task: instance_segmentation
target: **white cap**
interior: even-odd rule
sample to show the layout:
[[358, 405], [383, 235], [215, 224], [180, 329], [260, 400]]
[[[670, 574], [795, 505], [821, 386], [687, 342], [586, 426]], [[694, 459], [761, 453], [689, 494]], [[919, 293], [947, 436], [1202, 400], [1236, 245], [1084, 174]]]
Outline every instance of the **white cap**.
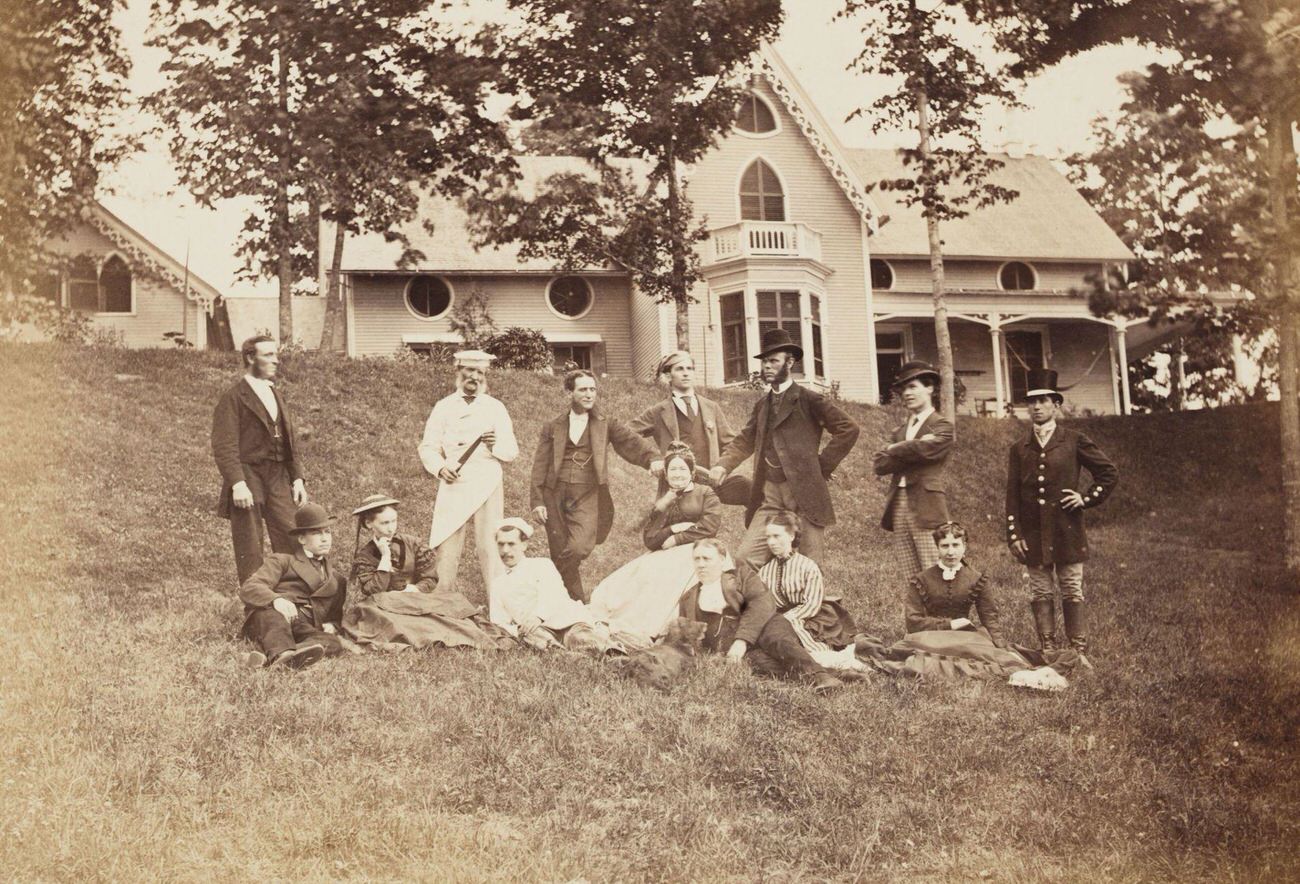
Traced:
[[456, 365], [464, 367], [486, 369], [490, 367], [490, 363], [497, 357], [480, 349], [456, 351], [453, 355]]
[[498, 525], [497, 530], [512, 528], [517, 529], [524, 539], [530, 539], [534, 531], [533, 527], [523, 519], [519, 517], [510, 517], [502, 520]]

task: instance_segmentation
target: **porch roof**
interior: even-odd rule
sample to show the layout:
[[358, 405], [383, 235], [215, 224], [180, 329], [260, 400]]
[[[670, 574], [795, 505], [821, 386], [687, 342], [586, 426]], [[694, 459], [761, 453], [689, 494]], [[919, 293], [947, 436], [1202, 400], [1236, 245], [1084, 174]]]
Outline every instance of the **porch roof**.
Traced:
[[[990, 176], [992, 182], [1019, 192], [1015, 200], [981, 209], [962, 219], [944, 222], [941, 229], [945, 258], [964, 258], [1078, 261], [1129, 261], [1135, 256], [1069, 182], [1046, 158], [1036, 156], [1014, 157], [1004, 154], [991, 154], [1005, 164]], [[870, 195], [889, 219], [869, 239], [871, 254], [882, 257], [920, 257], [928, 255], [928, 237], [920, 206], [904, 206], [898, 192], [874, 188]], [[900, 152], [888, 149], [851, 149], [847, 152], [860, 177], [868, 186], [882, 181], [907, 177], [910, 172], [903, 164]]]

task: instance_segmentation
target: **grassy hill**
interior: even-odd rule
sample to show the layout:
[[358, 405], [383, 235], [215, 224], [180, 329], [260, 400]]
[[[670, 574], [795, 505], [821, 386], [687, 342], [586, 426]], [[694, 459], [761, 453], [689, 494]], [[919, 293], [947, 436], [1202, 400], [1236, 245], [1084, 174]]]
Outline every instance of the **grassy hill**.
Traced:
[[[1274, 568], [1280, 536], [1275, 409], [1263, 406], [1204, 413], [1086, 421], [1087, 430], [1120, 464], [1121, 488], [1091, 520], [1096, 555], [1087, 570], [1097, 671], [1061, 696], [1025, 695], [996, 682], [953, 685], [880, 680], [819, 700], [800, 687], [760, 681], [710, 660], [669, 696], [637, 690], [597, 662], [561, 655], [443, 652], [330, 660], [302, 675], [242, 670], [228, 526], [214, 515], [219, 480], [208, 449], [211, 405], [239, 371], [231, 354], [0, 345], [0, 512], [0, 594], [7, 616], [0, 649], [1, 859], [13, 880], [255, 877], [582, 880], [1041, 880], [1286, 879], [1299, 871], [1300, 603]], [[428, 408], [451, 387], [444, 369], [313, 355], [288, 358], [282, 387], [302, 427], [310, 493], [340, 518], [335, 545], [350, 554], [353, 529], [344, 514], [375, 490], [398, 495], [407, 530], [427, 531], [434, 489], [414, 453]], [[850, 405], [863, 437], [838, 474], [827, 573], [868, 632], [900, 638], [903, 617], [890, 537], [878, 528], [884, 488], [870, 473], [870, 454], [896, 420], [884, 410]], [[954, 514], [974, 529], [973, 559], [997, 578], [1013, 639], [1031, 640], [1022, 576], [1000, 541], [1006, 444], [1023, 429], [1011, 422], [965, 421], [948, 475]], [[556, 379], [498, 372], [491, 388], [511, 409], [524, 455], [507, 472], [507, 513], [526, 511], [528, 467], [541, 423], [565, 407]], [[586, 564], [590, 583], [640, 551], [636, 523], [654, 488], [644, 474], [619, 464], [612, 479], [621, 517], [610, 540]], [[628, 417], [660, 395], [650, 385], [602, 381], [605, 411]], [[754, 394], [721, 393], [730, 417], [740, 424]], [[739, 513], [728, 510], [724, 537], [740, 538]], [[466, 592], [483, 599], [471, 555]]]

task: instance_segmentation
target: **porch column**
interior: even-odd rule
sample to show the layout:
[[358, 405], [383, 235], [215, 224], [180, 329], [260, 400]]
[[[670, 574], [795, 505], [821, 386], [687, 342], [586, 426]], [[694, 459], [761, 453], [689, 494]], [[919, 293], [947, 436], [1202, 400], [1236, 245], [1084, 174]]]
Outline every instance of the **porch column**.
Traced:
[[989, 316], [995, 390], [995, 398], [996, 416], [1000, 418], [1005, 416], [1005, 405], [1003, 371], [1003, 347], [1002, 330], [1000, 324], [1001, 317], [996, 313]]
[[1121, 396], [1121, 413], [1125, 415], [1131, 414], [1131, 402], [1129, 378], [1127, 371], [1128, 362], [1126, 344], [1126, 327], [1123, 319], [1117, 319], [1116, 324], [1116, 334], [1117, 354], [1118, 358]]
[[1110, 374], [1114, 413], [1122, 414], [1122, 404], [1119, 384], [1118, 363], [1116, 352], [1116, 334], [1114, 326], [1109, 326], [1108, 331], [1108, 343]]

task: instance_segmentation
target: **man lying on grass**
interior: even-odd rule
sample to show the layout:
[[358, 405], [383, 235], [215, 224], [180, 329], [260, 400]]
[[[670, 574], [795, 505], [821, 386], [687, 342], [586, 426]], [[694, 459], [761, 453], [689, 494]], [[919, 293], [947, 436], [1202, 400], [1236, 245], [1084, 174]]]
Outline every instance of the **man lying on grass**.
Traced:
[[346, 592], [345, 575], [331, 567], [327, 559], [332, 545], [329, 517], [324, 508], [316, 504], [306, 504], [296, 511], [291, 533], [300, 547], [294, 554], [272, 553], [242, 585], [239, 595], [247, 610], [243, 632], [259, 649], [249, 654], [249, 665], [299, 669], [319, 661], [323, 656], [340, 654], [344, 649], [337, 636]]
[[597, 621], [586, 605], [570, 596], [559, 571], [550, 559], [527, 557], [527, 545], [534, 529], [522, 518], [512, 517], [502, 521], [495, 534], [498, 552], [505, 571], [495, 582], [492, 592], [498, 597], [492, 609], [500, 618], [497, 624], [517, 635], [526, 645], [537, 649], [564, 648], [602, 656], [608, 652], [623, 653], [650, 645], [650, 638], [611, 629], [608, 624]]

